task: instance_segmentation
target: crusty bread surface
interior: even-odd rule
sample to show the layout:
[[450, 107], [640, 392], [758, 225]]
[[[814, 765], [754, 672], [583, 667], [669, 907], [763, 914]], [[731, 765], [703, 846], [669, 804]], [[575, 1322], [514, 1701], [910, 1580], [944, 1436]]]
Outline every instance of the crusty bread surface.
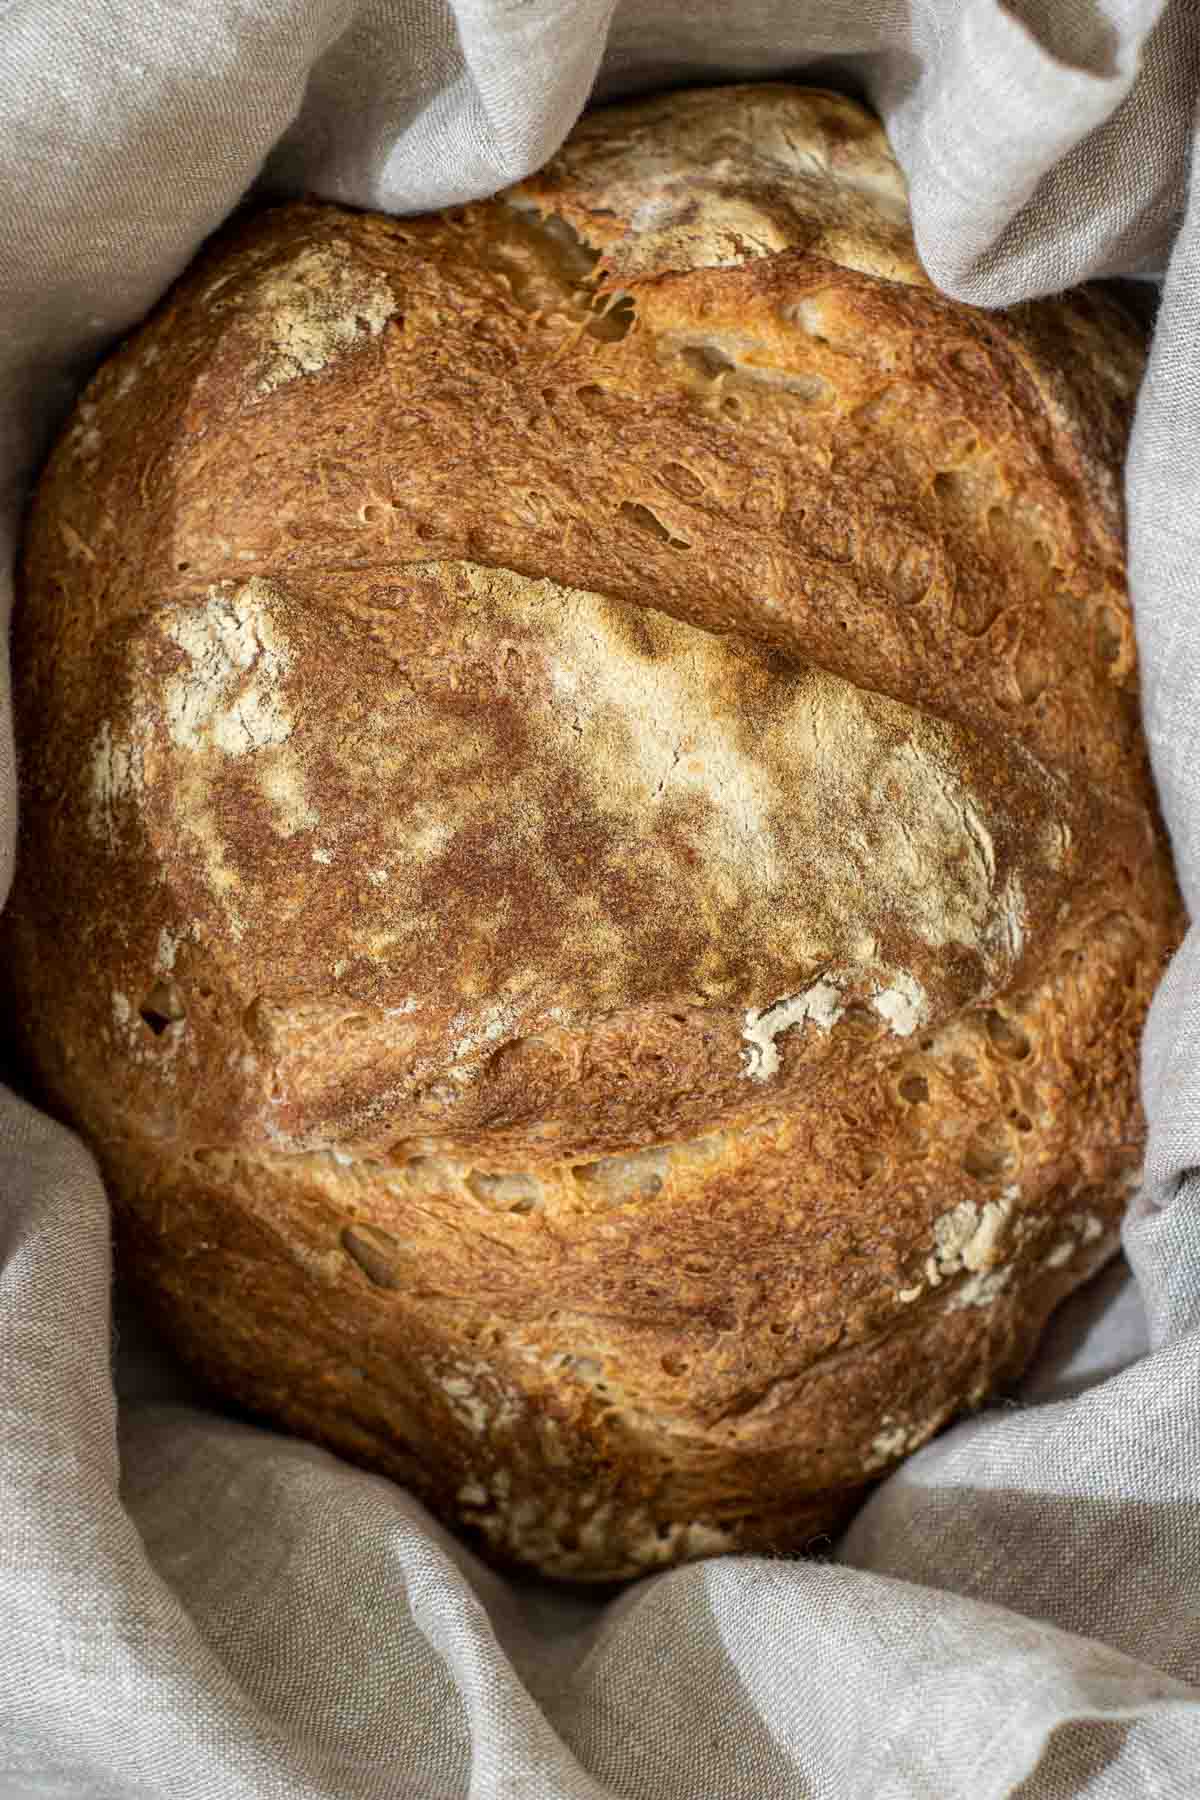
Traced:
[[566, 1578], [609, 1581], [715, 1550], [800, 1548], [838, 1523], [875, 1478], [1023, 1367], [1052, 1308], [1111, 1254], [1142, 1155], [1136, 1048], [1147, 1002], [1182, 921], [1142, 743], [1122, 544], [1121, 457], [1144, 354], [1137, 331], [1098, 290], [986, 314], [938, 295], [916, 259], [903, 182], [879, 125], [844, 97], [769, 84], [689, 92], [589, 114], [547, 170], [503, 196], [433, 217], [393, 219], [304, 202], [257, 214], [222, 234], [90, 384], [39, 485], [26, 539], [13, 655], [23, 806], [16, 886], [0, 932], [13, 1009], [43, 1094], [94, 1146], [114, 1198], [121, 1254], [171, 1338], [221, 1391], [408, 1485], [492, 1555]]

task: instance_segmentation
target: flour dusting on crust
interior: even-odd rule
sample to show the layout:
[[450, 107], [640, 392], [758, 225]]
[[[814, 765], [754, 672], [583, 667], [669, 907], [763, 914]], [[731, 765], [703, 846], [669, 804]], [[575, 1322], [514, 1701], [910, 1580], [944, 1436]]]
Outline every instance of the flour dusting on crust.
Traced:
[[268, 355], [256, 388], [264, 396], [301, 376], [319, 372], [339, 354], [379, 334], [398, 306], [390, 285], [382, 275], [353, 261], [347, 243], [333, 239], [302, 251], [287, 267], [270, 275], [255, 290], [256, 309], [260, 312]]
[[272, 613], [279, 596], [269, 583], [255, 576], [235, 590], [229, 582], [210, 587], [206, 602], [173, 609], [161, 622], [164, 633], [185, 655], [186, 665], [167, 685], [165, 700], [166, 721], [171, 740], [180, 750], [199, 751], [212, 747], [230, 756], [241, 756], [267, 746], [287, 742], [293, 723], [281, 700], [278, 686], [292, 663]]
[[144, 781], [143, 758], [144, 743], [136, 737], [123, 740], [114, 736], [112, 723], [106, 719], [101, 725], [92, 746], [90, 759], [88, 820], [92, 836], [114, 847], [117, 833], [117, 809], [123, 803], [135, 801], [143, 790]]
[[[803, 993], [777, 1000], [767, 1008], [746, 1010], [741, 1034], [747, 1045], [743, 1075], [763, 1083], [780, 1072], [780, 1054], [776, 1041], [783, 1033], [810, 1021], [825, 1032], [831, 1031], [845, 1012], [845, 988], [853, 981], [862, 982], [866, 968], [845, 970], [822, 978]], [[866, 990], [866, 1001], [896, 1036], [907, 1037], [927, 1018], [928, 998], [920, 983], [907, 971], [894, 972], [886, 985], [875, 980]]]
[[780, 1059], [775, 1040], [781, 1033], [810, 1020], [825, 1031], [830, 1031], [842, 1012], [841, 990], [831, 982], [822, 980], [803, 993], [777, 1002], [764, 1011], [748, 1010], [745, 1015], [743, 1034], [748, 1046], [745, 1073], [753, 1079], [764, 1082], [779, 1071]]

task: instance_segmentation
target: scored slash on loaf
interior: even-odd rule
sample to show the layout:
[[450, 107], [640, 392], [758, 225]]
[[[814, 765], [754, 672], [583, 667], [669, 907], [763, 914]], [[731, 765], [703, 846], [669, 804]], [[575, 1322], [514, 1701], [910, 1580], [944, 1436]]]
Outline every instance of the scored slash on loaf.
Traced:
[[172, 1339], [223, 1393], [407, 1484], [494, 1556], [571, 1579], [612, 1580], [720, 1549], [793, 1549], [836, 1524], [882, 1471], [1024, 1367], [1051, 1308], [1111, 1254], [1140, 1159], [1137, 1036], [1182, 919], [1140, 732], [1122, 539], [1119, 467], [1144, 353], [1134, 326], [1097, 290], [986, 315], [937, 294], [916, 259], [902, 180], [878, 124], [843, 97], [769, 84], [679, 93], [587, 115], [550, 167], [509, 194], [433, 217], [396, 220], [308, 202], [260, 213], [223, 232], [88, 388], [40, 483], [26, 540], [14, 649], [23, 790], [18, 878], [2, 930], [5, 974], [42, 1095], [94, 1145], [114, 1198], [121, 1256]]

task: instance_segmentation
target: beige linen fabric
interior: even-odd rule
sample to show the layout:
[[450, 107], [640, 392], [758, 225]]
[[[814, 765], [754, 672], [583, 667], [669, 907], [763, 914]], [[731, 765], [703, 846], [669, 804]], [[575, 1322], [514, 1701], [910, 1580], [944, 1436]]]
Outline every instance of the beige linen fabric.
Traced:
[[[840, 1545], [808, 1564], [727, 1559], [646, 1582], [610, 1603], [503, 1582], [482, 1568], [395, 1486], [196, 1404], [169, 1364], [122, 1325], [114, 1393], [107, 1208], [91, 1162], [75, 1142], [12, 1097], [0, 1099], [0, 1795], [189, 1800], [502, 1800], [686, 1800], [1192, 1796], [1200, 1791], [1200, 1178], [1200, 948], [1193, 933], [1162, 986], [1146, 1039], [1143, 1080], [1152, 1130], [1146, 1183], [1126, 1232], [1136, 1283], [1111, 1273], [1059, 1320], [1021, 1405], [997, 1408], [934, 1441], [880, 1489]], [[1200, 14], [1176, 0], [400, 0], [1, 0], [0, 22], [0, 567], [7, 584], [22, 494], [80, 379], [254, 184], [405, 211], [434, 206], [506, 185], [552, 153], [588, 98], [737, 76], [801, 75], [865, 93], [884, 114], [909, 177], [918, 242], [931, 275], [952, 294], [995, 305], [1099, 275], [1166, 276], [1128, 471], [1130, 537], [1149, 736], [1188, 901], [1200, 895], [1200, 187], [1193, 170], [1200, 77]], [[1, 881], [11, 866], [15, 770], [5, 688], [0, 753]]]

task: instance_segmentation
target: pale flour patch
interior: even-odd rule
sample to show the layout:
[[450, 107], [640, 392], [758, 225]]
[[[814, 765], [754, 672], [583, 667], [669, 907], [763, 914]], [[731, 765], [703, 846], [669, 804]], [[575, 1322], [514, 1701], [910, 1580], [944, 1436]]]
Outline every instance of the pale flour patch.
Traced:
[[319, 372], [340, 354], [378, 335], [399, 305], [384, 275], [354, 260], [349, 245], [342, 239], [305, 249], [286, 266], [258, 283], [254, 306], [266, 341], [266, 359], [257, 383], [257, 392], [263, 396], [302, 376]]
[[405, 852], [415, 861], [433, 860], [447, 845], [453, 834], [453, 826], [440, 819], [429, 817], [420, 824], [405, 830], [403, 845]]
[[947, 1275], [957, 1272], [964, 1266], [964, 1250], [973, 1237], [979, 1221], [979, 1210], [976, 1203], [968, 1200], [959, 1203], [934, 1221], [934, 1250], [926, 1265], [927, 1274], [931, 1284], [936, 1285]]
[[205, 603], [172, 609], [162, 620], [163, 633], [186, 655], [186, 666], [166, 683], [164, 707], [168, 733], [175, 747], [194, 752], [216, 749], [229, 756], [241, 756], [288, 740], [293, 724], [280, 696], [280, 686], [293, 660], [279, 632], [273, 613], [280, 597], [270, 583], [253, 576], [238, 588], [224, 582], [210, 588]]
[[452, 1055], [455, 1064], [466, 1060], [482, 1047], [497, 1043], [515, 1028], [521, 1014], [520, 1005], [511, 1001], [495, 1000], [484, 1002], [478, 1007], [461, 1009], [451, 1021]]
[[996, 1270], [972, 1274], [961, 1286], [952, 1293], [947, 1302], [947, 1310], [954, 1311], [990, 1305], [1006, 1287], [1012, 1275], [1011, 1266]]
[[830, 1031], [843, 1011], [841, 990], [830, 981], [822, 980], [803, 993], [778, 1000], [764, 1010], [749, 1009], [745, 1014], [742, 1034], [748, 1046], [745, 1052], [745, 1076], [758, 1081], [766, 1081], [779, 1072], [780, 1059], [775, 1040], [783, 1032], [810, 1021], [826, 1032]]
[[1072, 855], [1073, 837], [1069, 824], [1051, 817], [1045, 823], [1039, 837], [1039, 846], [1043, 861], [1052, 869], [1061, 870], [1067, 867]]
[[174, 970], [179, 950], [183, 944], [196, 936], [196, 926], [190, 926], [174, 930], [164, 926], [159, 933], [155, 962], [156, 971], [162, 974], [169, 974]]
[[910, 922], [932, 948], [955, 942], [976, 949], [986, 944], [993, 930], [995, 857], [993, 837], [972, 795], [944, 753], [936, 731], [928, 727], [922, 742], [915, 736], [902, 743], [887, 760], [881, 775], [908, 798], [908, 812], [917, 812], [922, 822], [919, 833], [910, 832], [888, 850], [896, 874], [904, 877]]
[[[780, 1058], [776, 1040], [783, 1032], [810, 1021], [824, 1031], [831, 1031], [845, 1011], [844, 984], [853, 979], [856, 971], [848, 970], [827, 975], [800, 994], [780, 998], [764, 1009], [750, 1009], [745, 1013], [742, 1035], [747, 1044], [743, 1074], [750, 1079], [766, 1081], [779, 1072]], [[905, 971], [895, 972], [887, 986], [878, 985], [870, 1003], [896, 1036], [908, 1036], [924, 1021], [928, 1010], [927, 996], [921, 984]], [[861, 940], [864, 947], [875, 948], [874, 937]]]
[[144, 746], [140, 736], [123, 741], [115, 737], [110, 721], [103, 721], [91, 748], [89, 775], [89, 828], [93, 836], [115, 847], [117, 832], [117, 809], [123, 803], [136, 801], [144, 791]]
[[[688, 629], [655, 614], [630, 615], [648, 634], [643, 653], [622, 629], [624, 618], [605, 597], [543, 583], [525, 584], [547, 643], [549, 680], [558, 697], [551, 721], [556, 737], [571, 732], [584, 740], [595, 768], [607, 770], [615, 793], [623, 792], [650, 819], [693, 801], [705, 810], [706, 851], [720, 862], [739, 860], [756, 882], [768, 888], [780, 880], [780, 865], [771, 824], [774, 784], [759, 758], [747, 751], [707, 697], [704, 658], [713, 640], [687, 644]], [[492, 595], [502, 598], [500, 583], [492, 582]]]
[[460, 1374], [444, 1377], [441, 1384], [456, 1413], [474, 1434], [481, 1436], [486, 1432], [490, 1418], [489, 1409], [468, 1377]]
[[203, 759], [188, 755], [179, 771], [172, 813], [179, 826], [191, 838], [203, 865], [204, 878], [211, 894], [219, 901], [224, 927], [237, 942], [246, 934], [247, 923], [238, 898], [243, 886], [240, 871], [229, 859], [227, 846], [219, 820], [211, 804], [211, 792]]
[[1064, 1222], [1072, 1236], [1064, 1239], [1052, 1248], [1043, 1259], [1043, 1266], [1050, 1268], [1062, 1267], [1080, 1249], [1101, 1239], [1104, 1234], [1104, 1224], [1098, 1216], [1089, 1212], [1076, 1212], [1068, 1215]]
[[1023, 953], [1028, 915], [1026, 898], [1023, 885], [1018, 874], [1014, 870], [1010, 875], [998, 897], [998, 907], [984, 942], [985, 953], [990, 951], [992, 960], [1012, 968]]
[[76, 410], [75, 419], [67, 435], [66, 442], [69, 453], [78, 460], [91, 461], [98, 455], [102, 441], [101, 434], [95, 423], [97, 408], [95, 401], [82, 401]]
[[309, 802], [302, 768], [289, 747], [278, 745], [265, 750], [256, 759], [257, 785], [272, 809], [272, 827], [281, 837], [288, 838], [317, 828], [321, 823], [319, 811]]
[[[990, 1294], [991, 1290], [978, 1286], [974, 1278], [993, 1267], [1002, 1251], [1019, 1195], [1019, 1189], [1010, 1186], [997, 1200], [986, 1201], [983, 1205], [967, 1200], [959, 1203], [934, 1221], [934, 1251], [925, 1261], [925, 1276], [929, 1287], [936, 1287], [944, 1280], [965, 1270], [971, 1272], [972, 1278], [961, 1291]], [[986, 1300], [960, 1302], [964, 1304], [985, 1304]], [[1006, 1281], [1010, 1270], [1000, 1272]]]
[[[650, 844], [668, 814], [689, 834], [719, 901], [744, 896], [744, 916], [795, 917], [797, 961], [835, 948], [840, 963], [889, 915], [935, 950], [954, 942], [981, 953], [998, 974], [1007, 967], [1024, 914], [1016, 878], [997, 894], [994, 832], [962, 773], [960, 750], [948, 729], [810, 668], [749, 733], [729, 709], [727, 692], [743, 670], [719, 640], [650, 609], [627, 608], [598, 595], [467, 563], [428, 566], [428, 578], [460, 580], [503, 619], [511, 638], [535, 623], [551, 696], [539, 727], [603, 789], [606, 808], [626, 815], [632, 841]], [[902, 979], [883, 1000], [883, 1015], [902, 1034], [922, 1000]], [[797, 891], [788, 871], [812, 866], [815, 855], [821, 874]]]
[[894, 978], [891, 985], [878, 991], [870, 1003], [897, 1036], [910, 1036], [928, 1017], [928, 998], [922, 985], [908, 972], [900, 971]]
[[896, 1420], [888, 1413], [882, 1417], [880, 1430], [873, 1439], [863, 1465], [864, 1473], [869, 1473], [914, 1451], [927, 1441], [944, 1421], [945, 1414], [940, 1413], [922, 1420], [905, 1422]]
[[1013, 1211], [1013, 1202], [1009, 1199], [986, 1202], [980, 1210], [978, 1223], [970, 1238], [962, 1247], [962, 1263], [968, 1270], [978, 1271], [992, 1266], [998, 1257], [1002, 1240]]
[[482, 1436], [492, 1429], [506, 1429], [516, 1417], [518, 1406], [516, 1399], [497, 1384], [495, 1372], [485, 1364], [460, 1363], [453, 1366], [452, 1371], [441, 1378], [441, 1386], [457, 1415], [474, 1435]]
[[869, 1471], [902, 1456], [908, 1447], [909, 1428], [901, 1424], [886, 1425], [872, 1440], [870, 1453], [864, 1463], [864, 1469]]

